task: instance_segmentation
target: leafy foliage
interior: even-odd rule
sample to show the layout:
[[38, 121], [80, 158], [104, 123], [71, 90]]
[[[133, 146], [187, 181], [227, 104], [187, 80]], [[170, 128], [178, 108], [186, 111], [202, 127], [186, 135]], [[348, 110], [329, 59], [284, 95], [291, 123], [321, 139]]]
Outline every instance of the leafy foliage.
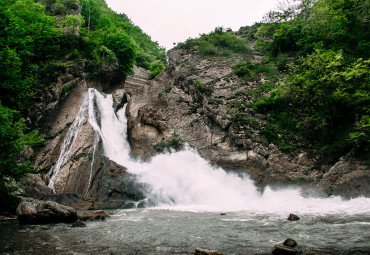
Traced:
[[[57, 77], [70, 66], [77, 65], [84, 63], [85, 71], [98, 76], [102, 65], [109, 65], [118, 63], [124, 76], [131, 73], [135, 63], [148, 68], [154, 63], [163, 68], [166, 61], [165, 51], [154, 42], [128, 19], [124, 14], [116, 14], [108, 8], [104, 0], [0, 0], [0, 112], [1, 128], [0, 141], [0, 199], [1, 203], [10, 202], [12, 197], [11, 193], [15, 190], [11, 183], [20, 180], [26, 173], [31, 171], [32, 167], [29, 163], [17, 159], [18, 155], [27, 147], [38, 143], [42, 140], [36, 131], [29, 132], [22, 117], [26, 118], [29, 110], [36, 98], [41, 96], [46, 88], [55, 84]], [[67, 93], [73, 88], [74, 84], [69, 84], [62, 89], [62, 96]], [[82, 6], [82, 15], [77, 14]]]
[[165, 65], [160, 61], [158, 60], [154, 62], [150, 65], [150, 78], [153, 79], [155, 77], [165, 69]]
[[184, 145], [183, 141], [180, 139], [176, 133], [173, 133], [170, 139], [166, 141], [162, 141], [157, 144], [154, 149], [158, 152], [163, 153], [170, 153], [174, 151], [178, 151], [182, 149], [183, 149]]
[[12, 201], [8, 198], [12, 198], [12, 194], [16, 189], [12, 183], [14, 181], [19, 181], [27, 173], [31, 172], [32, 168], [29, 161], [18, 163], [19, 158], [19, 153], [29, 146], [32, 146], [42, 142], [43, 138], [39, 136], [36, 130], [26, 134], [27, 128], [23, 120], [20, 116], [19, 112], [10, 109], [4, 106], [0, 103], [0, 164], [0, 210], [9, 210], [13, 206]]
[[200, 56], [228, 56], [232, 55], [236, 53], [243, 54], [250, 52], [250, 49], [248, 48], [244, 39], [241, 39], [233, 35], [231, 31], [224, 31], [223, 27], [218, 27], [212, 33], [208, 34], [204, 34], [198, 39], [189, 39], [184, 43], [179, 43], [178, 47], [186, 49], [196, 49]]

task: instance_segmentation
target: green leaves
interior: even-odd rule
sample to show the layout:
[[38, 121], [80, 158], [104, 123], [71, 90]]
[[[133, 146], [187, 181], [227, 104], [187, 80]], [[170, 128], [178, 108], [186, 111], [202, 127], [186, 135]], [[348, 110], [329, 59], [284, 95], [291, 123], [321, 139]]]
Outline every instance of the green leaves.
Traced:
[[4, 205], [8, 203], [12, 193], [16, 190], [11, 183], [14, 181], [20, 181], [27, 173], [31, 172], [33, 168], [30, 164], [30, 162], [19, 158], [21, 152], [30, 146], [31, 147], [39, 143], [43, 142], [43, 137], [39, 136], [38, 131], [26, 132], [28, 131], [23, 118], [20, 118], [20, 113], [3, 106], [0, 101], [0, 180], [0, 211]]
[[136, 45], [130, 37], [122, 30], [118, 30], [114, 32], [109, 34], [108, 35], [106, 41], [107, 46], [114, 52], [117, 58], [124, 74], [128, 74], [132, 72], [132, 69], [135, 62], [136, 54]]

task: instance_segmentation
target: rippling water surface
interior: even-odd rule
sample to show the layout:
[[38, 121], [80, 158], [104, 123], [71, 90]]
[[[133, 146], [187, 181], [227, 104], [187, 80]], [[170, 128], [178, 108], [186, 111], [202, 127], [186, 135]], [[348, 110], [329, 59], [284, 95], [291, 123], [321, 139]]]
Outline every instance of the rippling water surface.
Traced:
[[322, 215], [300, 215], [301, 221], [291, 222], [286, 220], [288, 215], [272, 214], [262, 214], [243, 211], [237, 212], [229, 212], [224, 215], [214, 212], [190, 212], [174, 210], [156, 209], [137, 209], [133, 210], [117, 210], [105, 221], [87, 222], [87, 228], [71, 228], [70, 224], [40, 225], [21, 226], [14, 223], [0, 224], [0, 253], [5, 254], [192, 254], [197, 247], [216, 249], [226, 254], [269, 254], [272, 246], [288, 237], [295, 239], [302, 248], [319, 249], [329, 249], [332, 254], [356, 254], [356, 251], [363, 251], [359, 254], [370, 253], [370, 218], [369, 214], [341, 215], [336, 214]]

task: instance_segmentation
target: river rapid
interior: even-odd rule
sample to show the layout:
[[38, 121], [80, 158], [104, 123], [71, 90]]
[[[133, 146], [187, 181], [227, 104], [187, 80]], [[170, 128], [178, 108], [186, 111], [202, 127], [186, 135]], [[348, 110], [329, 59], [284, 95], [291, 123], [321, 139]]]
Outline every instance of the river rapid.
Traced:
[[[296, 240], [301, 249], [310, 249], [319, 254], [370, 254], [370, 198], [360, 198], [345, 200], [339, 197], [322, 198], [301, 196], [301, 189], [289, 188], [274, 190], [268, 187], [263, 192], [259, 191], [247, 175], [227, 172], [220, 168], [212, 166], [194, 150], [187, 145], [182, 151], [159, 155], [152, 158], [150, 162], [142, 162], [130, 158], [130, 148], [127, 138], [127, 121], [124, 108], [116, 113], [113, 108], [112, 96], [102, 94], [92, 88], [88, 90], [82, 111], [88, 110], [89, 122], [103, 141], [104, 153], [112, 160], [126, 167], [128, 172], [135, 175], [146, 198], [141, 204], [147, 208], [123, 209], [108, 211], [111, 215], [106, 221], [88, 222], [86, 228], [73, 228], [68, 224], [34, 225], [23, 226], [16, 223], [0, 224], [0, 254], [193, 254], [196, 247], [215, 249], [225, 254], [271, 254], [271, 247], [289, 237]], [[290, 213], [297, 214], [302, 220], [293, 222], [286, 220]], [[60, 170], [54, 168], [49, 174], [53, 181]]]

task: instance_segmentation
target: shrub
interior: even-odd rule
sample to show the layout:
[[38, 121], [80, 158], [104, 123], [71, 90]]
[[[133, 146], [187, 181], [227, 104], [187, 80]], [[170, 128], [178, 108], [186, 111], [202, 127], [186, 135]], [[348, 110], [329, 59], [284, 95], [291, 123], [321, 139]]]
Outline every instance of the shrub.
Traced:
[[193, 85], [194, 90], [200, 92], [202, 94], [211, 95], [213, 91], [213, 89], [203, 84], [198, 80], [195, 80]]
[[173, 133], [170, 139], [166, 141], [162, 141], [155, 145], [154, 148], [157, 152], [163, 153], [167, 152], [170, 153], [174, 151], [181, 151], [179, 150], [183, 149], [184, 145], [183, 141], [180, 139], [176, 133]]
[[158, 60], [154, 62], [150, 65], [150, 78], [152, 79], [154, 78], [165, 69], [165, 67], [163, 63], [160, 61]]

